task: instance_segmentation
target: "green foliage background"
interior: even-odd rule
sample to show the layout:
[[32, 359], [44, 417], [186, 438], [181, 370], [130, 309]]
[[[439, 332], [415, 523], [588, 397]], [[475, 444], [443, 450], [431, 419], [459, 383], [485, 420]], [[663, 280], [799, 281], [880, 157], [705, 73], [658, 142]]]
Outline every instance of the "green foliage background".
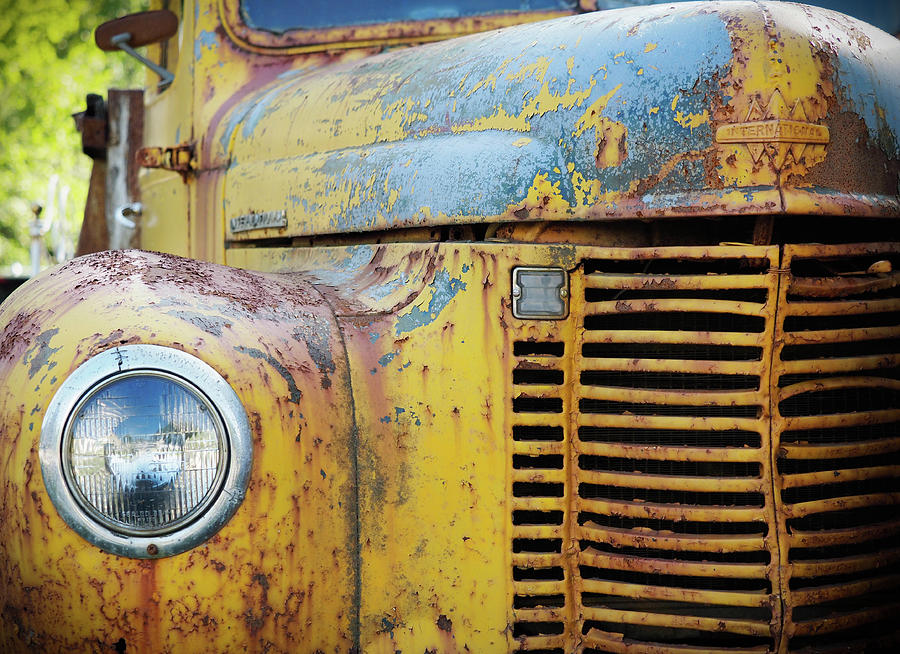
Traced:
[[71, 114], [85, 109], [85, 94], [92, 92], [106, 95], [107, 88], [129, 88], [139, 86], [144, 78], [140, 66], [122, 53], [104, 53], [93, 42], [93, 29], [106, 20], [146, 8], [146, 2], [133, 0], [0, 0], [0, 275], [8, 274], [10, 263], [19, 262], [28, 270], [29, 223], [31, 202], [45, 203], [50, 178], [55, 172], [60, 178], [60, 185], [70, 186], [67, 208], [67, 230], [76, 238], [83, 211], [90, 168], [90, 159], [81, 153], [80, 142]]

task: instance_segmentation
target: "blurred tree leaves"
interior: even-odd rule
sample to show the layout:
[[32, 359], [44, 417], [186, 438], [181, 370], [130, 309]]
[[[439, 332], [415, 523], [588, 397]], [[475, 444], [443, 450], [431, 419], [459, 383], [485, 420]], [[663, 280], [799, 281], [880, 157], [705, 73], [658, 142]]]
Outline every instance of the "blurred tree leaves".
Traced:
[[102, 22], [147, 7], [144, 0], [0, 0], [0, 274], [5, 274], [12, 262], [28, 263], [28, 226], [31, 202], [46, 203], [49, 181], [54, 174], [59, 175], [59, 185], [70, 187], [67, 206], [67, 230], [76, 236], [84, 206], [91, 161], [81, 153], [80, 140], [70, 115], [83, 109], [88, 91], [106, 95], [107, 88], [127, 88], [139, 86], [144, 77], [139, 65], [123, 54], [101, 52], [94, 44], [92, 30]]

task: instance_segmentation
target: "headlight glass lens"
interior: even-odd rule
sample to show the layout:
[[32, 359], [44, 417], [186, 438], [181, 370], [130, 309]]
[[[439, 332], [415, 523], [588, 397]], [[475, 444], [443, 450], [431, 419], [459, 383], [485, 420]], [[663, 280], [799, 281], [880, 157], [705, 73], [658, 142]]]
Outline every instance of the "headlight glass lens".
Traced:
[[77, 407], [66, 429], [62, 444], [62, 460], [66, 481], [82, 508], [97, 521], [118, 532], [137, 535], [152, 535], [166, 533], [196, 519], [215, 498], [223, 480], [228, 461], [227, 441], [222, 423], [215, 409], [201, 393], [182, 380], [162, 373], [136, 373], [118, 376], [87, 393]]

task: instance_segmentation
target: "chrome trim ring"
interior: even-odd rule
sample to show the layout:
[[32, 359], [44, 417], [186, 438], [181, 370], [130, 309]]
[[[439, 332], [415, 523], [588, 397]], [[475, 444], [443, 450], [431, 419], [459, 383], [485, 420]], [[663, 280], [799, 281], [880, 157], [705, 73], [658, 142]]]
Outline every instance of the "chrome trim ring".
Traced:
[[[81, 536], [101, 549], [113, 554], [135, 558], [159, 558], [173, 555], [189, 550], [211, 537], [229, 520], [243, 500], [252, 464], [252, 443], [249, 422], [244, 408], [235, 392], [219, 373], [199, 359], [183, 351], [155, 345], [128, 345], [105, 351], [84, 362], [63, 382], [49, 404], [42, 426], [39, 455], [46, 489], [61, 518]], [[204, 507], [191, 516], [191, 520], [160, 533], [144, 535], [115, 528], [98, 520], [76, 497], [77, 489], [69, 488], [63, 454], [63, 445], [72, 417], [79, 406], [99, 389], [117, 380], [138, 374], [155, 375], [176, 381], [195, 393], [213, 408], [224, 431], [226, 466], [215, 497], [207, 500]]]

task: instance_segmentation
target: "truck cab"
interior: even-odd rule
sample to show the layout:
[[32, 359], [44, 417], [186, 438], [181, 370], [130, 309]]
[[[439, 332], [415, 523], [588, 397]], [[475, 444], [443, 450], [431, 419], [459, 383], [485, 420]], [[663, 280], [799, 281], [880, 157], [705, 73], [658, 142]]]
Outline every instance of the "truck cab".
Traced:
[[165, 21], [146, 56], [173, 76], [149, 75], [143, 94], [109, 93], [107, 117], [92, 186], [94, 250], [20, 286], [0, 309], [0, 650], [11, 652], [451, 652], [618, 653], [896, 651], [900, 580], [900, 117], [900, 40], [833, 10], [781, 2], [690, 2], [595, 11], [584, 2], [301, 4], [247, 0], [183, 0], [98, 32], [98, 43], [127, 33], [126, 46]]

